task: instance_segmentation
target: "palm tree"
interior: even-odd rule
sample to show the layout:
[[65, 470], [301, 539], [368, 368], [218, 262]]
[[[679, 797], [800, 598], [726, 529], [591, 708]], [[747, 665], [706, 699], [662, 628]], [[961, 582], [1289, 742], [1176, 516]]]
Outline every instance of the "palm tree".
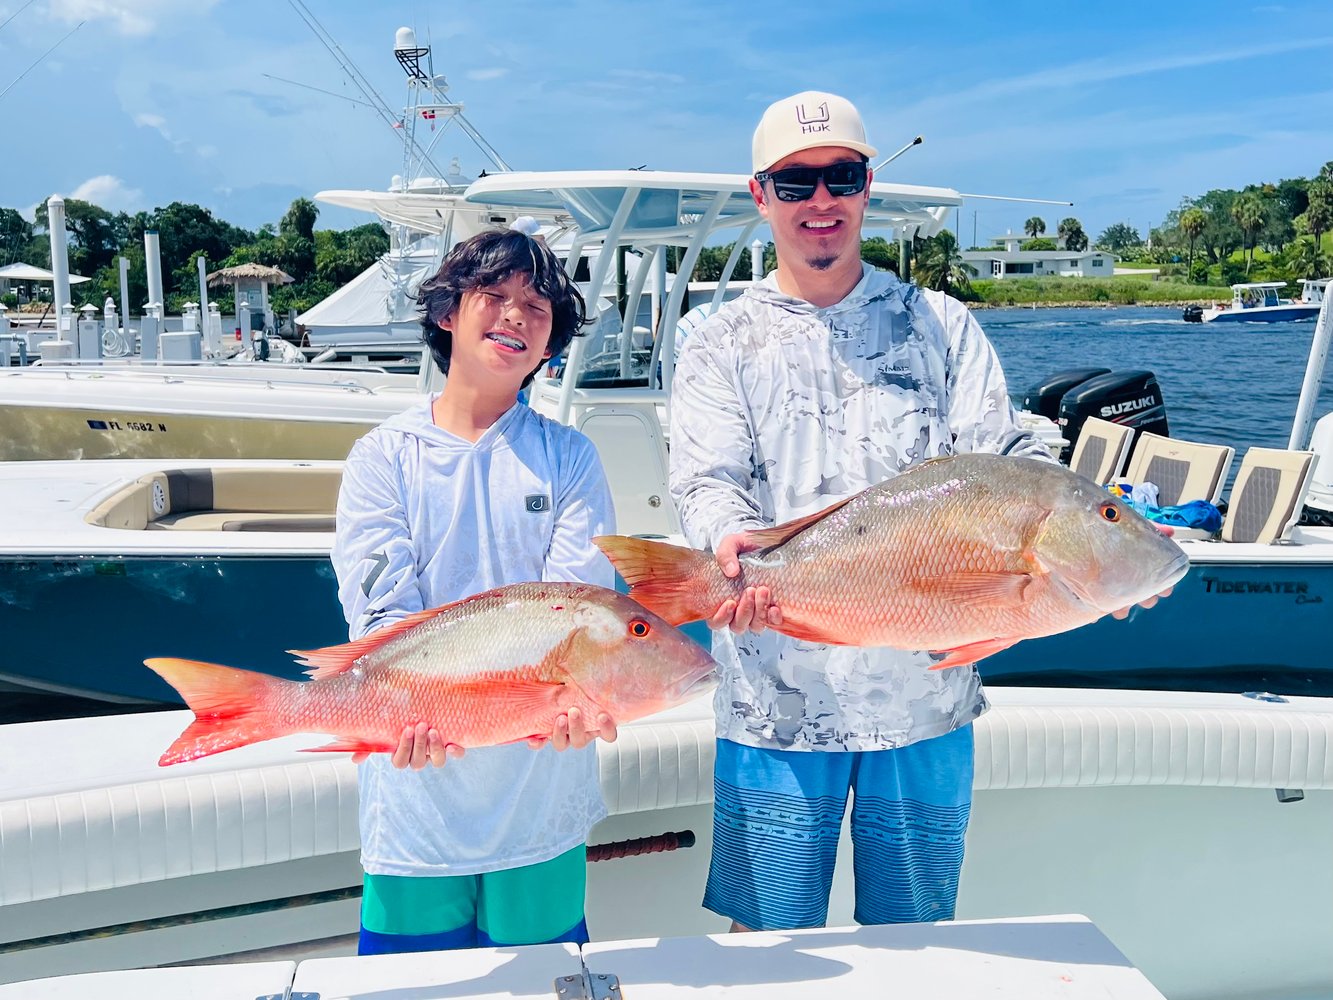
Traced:
[[961, 256], [954, 234], [948, 230], [942, 230], [938, 235], [921, 241], [922, 245], [921, 252], [916, 261], [916, 272], [914, 276], [918, 284], [948, 293], [952, 288], [961, 289], [970, 289], [970, 273]]
[[1244, 234], [1247, 253], [1246, 275], [1248, 276], [1252, 265], [1255, 235], [1264, 223], [1263, 205], [1259, 198], [1252, 193], [1246, 193], [1236, 198], [1231, 208], [1231, 214], [1233, 219]]
[[1302, 238], [1297, 241], [1297, 247], [1290, 259], [1290, 263], [1297, 276], [1314, 278], [1323, 277], [1329, 266], [1328, 257], [1322, 253], [1317, 242]]
[[1078, 219], [1072, 217], [1068, 217], [1060, 221], [1057, 232], [1058, 239], [1063, 241], [1064, 249], [1075, 252], [1080, 252], [1087, 249], [1088, 239]]
[[1333, 180], [1323, 180], [1322, 178], [1310, 183], [1308, 205], [1305, 214], [1305, 226], [1314, 237], [1314, 245], [1320, 248], [1322, 234], [1333, 227]]
[[1038, 237], [1046, 232], [1046, 224], [1042, 218], [1034, 216], [1029, 218], [1024, 225], [1024, 230], [1027, 235], [1032, 238]]
[[1207, 215], [1199, 208], [1190, 208], [1181, 214], [1179, 224], [1182, 231], [1189, 241], [1189, 260], [1187, 274], [1192, 272], [1192, 265], [1195, 246], [1197, 239], [1201, 236], [1207, 225]]

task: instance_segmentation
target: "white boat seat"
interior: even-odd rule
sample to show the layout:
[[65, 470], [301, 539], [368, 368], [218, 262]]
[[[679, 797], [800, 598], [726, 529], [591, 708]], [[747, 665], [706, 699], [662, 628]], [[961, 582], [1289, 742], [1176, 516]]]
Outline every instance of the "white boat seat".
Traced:
[[1204, 500], [1215, 503], [1219, 500], [1234, 453], [1234, 448], [1161, 436], [1150, 432], [1142, 432], [1134, 448], [1125, 477], [1133, 484], [1152, 483], [1157, 486], [1160, 506], [1168, 506], [1196, 500]]
[[1315, 467], [1315, 452], [1252, 447], [1245, 453], [1233, 487], [1222, 529], [1222, 541], [1270, 544], [1286, 539], [1299, 517]]
[[612, 493], [618, 530], [624, 534], [674, 535], [680, 532], [680, 525], [668, 491], [668, 460], [666, 443], [656, 408], [656, 400], [650, 398], [644, 402], [586, 406], [575, 413], [575, 427], [592, 441], [598, 452]]
[[85, 517], [88, 524], [125, 529], [331, 531], [341, 479], [341, 468], [296, 466], [277, 469], [215, 468], [206, 467], [171, 469], [143, 476], [108, 497]]
[[1134, 432], [1133, 428], [1095, 417], [1088, 417], [1082, 426], [1069, 463], [1072, 470], [1100, 485], [1105, 485], [1118, 476], [1129, 454]]

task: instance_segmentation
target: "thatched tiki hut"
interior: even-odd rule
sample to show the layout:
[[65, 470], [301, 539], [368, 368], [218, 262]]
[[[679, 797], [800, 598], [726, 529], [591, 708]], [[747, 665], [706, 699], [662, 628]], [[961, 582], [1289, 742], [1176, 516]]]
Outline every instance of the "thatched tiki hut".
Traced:
[[263, 329], [273, 330], [277, 327], [269, 304], [268, 289], [270, 284], [290, 284], [295, 280], [281, 269], [256, 263], [247, 263], [236, 266], [225, 268], [208, 274], [206, 279], [210, 287], [233, 286], [238, 313], [244, 302], [252, 311], [263, 311]]

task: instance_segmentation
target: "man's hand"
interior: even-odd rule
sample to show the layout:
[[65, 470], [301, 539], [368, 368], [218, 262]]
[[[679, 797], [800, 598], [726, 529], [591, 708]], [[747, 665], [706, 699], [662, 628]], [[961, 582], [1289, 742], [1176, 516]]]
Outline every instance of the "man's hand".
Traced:
[[[1160, 593], [1154, 596], [1150, 597], [1139, 603], [1136, 607], [1151, 608], [1162, 598], [1168, 597], [1172, 592], [1173, 588], [1169, 587]], [[1123, 620], [1127, 618], [1134, 609], [1135, 605], [1112, 612], [1112, 617], [1118, 620]]]
[[[729, 627], [734, 633], [753, 632], [757, 633], [782, 624], [781, 609], [773, 603], [770, 588], [762, 587], [746, 587], [739, 600], [731, 599], [724, 601], [707, 623], [711, 629]], [[715, 557], [725, 576], [734, 578], [740, 574], [739, 555], [759, 549], [761, 545], [751, 540], [747, 531], [724, 536], [715, 549]]]
[[[1162, 598], [1168, 597], [1172, 593], [1173, 587], [1168, 587], [1157, 595], [1150, 597], [1141, 602], [1137, 606], [1147, 609], [1151, 608]], [[1170, 537], [1174, 536], [1174, 529], [1169, 525], [1153, 522], [1153, 526], [1165, 536]], [[1132, 606], [1112, 612], [1112, 617], [1118, 620], [1125, 620], [1133, 610]]]
[[[392, 754], [391, 762], [394, 768], [419, 770], [430, 764], [436, 767], [443, 766], [450, 757], [457, 758], [464, 756], [464, 748], [456, 744], [444, 742], [438, 731], [419, 721], [415, 726], [404, 727], [398, 746]], [[352, 762], [358, 764], [370, 757], [368, 752], [353, 753]]]
[[536, 750], [548, 745], [559, 752], [569, 748], [582, 749], [595, 739], [599, 738], [606, 742], [615, 742], [618, 736], [618, 729], [608, 713], [602, 712], [597, 715], [595, 727], [589, 728], [585, 724], [581, 710], [573, 706], [569, 711], [557, 717], [554, 729], [550, 737], [536, 737], [529, 739], [529, 746]]

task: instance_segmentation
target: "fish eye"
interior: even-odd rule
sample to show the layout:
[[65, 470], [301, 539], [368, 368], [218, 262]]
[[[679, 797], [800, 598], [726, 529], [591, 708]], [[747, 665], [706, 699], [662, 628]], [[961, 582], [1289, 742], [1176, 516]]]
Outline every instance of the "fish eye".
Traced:
[[1105, 519], [1110, 522], [1117, 522], [1120, 518], [1120, 512], [1118, 508], [1114, 503], [1106, 502], [1101, 505], [1100, 512]]
[[651, 631], [651, 626], [647, 621], [640, 619], [634, 619], [629, 624], [629, 631], [632, 636], [639, 638], [646, 637]]

